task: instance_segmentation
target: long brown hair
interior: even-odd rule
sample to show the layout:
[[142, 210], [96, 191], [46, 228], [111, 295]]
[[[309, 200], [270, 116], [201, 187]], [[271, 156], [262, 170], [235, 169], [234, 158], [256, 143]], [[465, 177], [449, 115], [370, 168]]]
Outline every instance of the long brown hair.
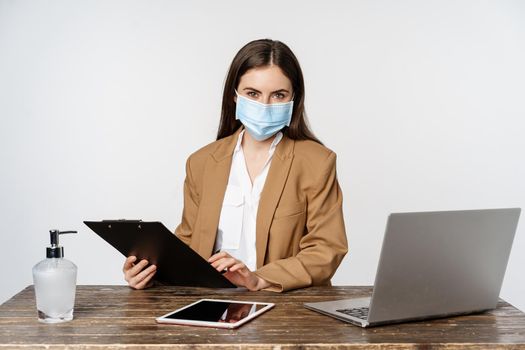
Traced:
[[314, 135], [308, 127], [304, 105], [304, 96], [305, 92], [303, 75], [298, 60], [288, 46], [279, 41], [267, 39], [261, 39], [250, 42], [240, 49], [234, 58], [230, 66], [227, 76], [223, 93], [221, 118], [217, 136], [217, 140], [231, 135], [241, 126], [241, 122], [235, 118], [236, 105], [234, 99], [236, 89], [242, 76], [250, 69], [272, 65], [278, 66], [291, 82], [294, 94], [294, 102], [291, 122], [289, 126], [285, 126], [282, 130], [283, 134], [292, 139], [299, 140], [311, 140], [316, 142], [322, 144]]

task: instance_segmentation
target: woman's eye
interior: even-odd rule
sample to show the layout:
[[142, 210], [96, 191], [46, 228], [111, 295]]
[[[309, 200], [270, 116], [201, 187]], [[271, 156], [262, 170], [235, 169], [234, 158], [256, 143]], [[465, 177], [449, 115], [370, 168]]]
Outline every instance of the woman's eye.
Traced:
[[277, 93], [273, 96], [278, 99], [283, 99], [285, 97], [284, 94], [280, 93]]
[[257, 98], [257, 93], [252, 91], [248, 92], [247, 93], [248, 96], [253, 98]]

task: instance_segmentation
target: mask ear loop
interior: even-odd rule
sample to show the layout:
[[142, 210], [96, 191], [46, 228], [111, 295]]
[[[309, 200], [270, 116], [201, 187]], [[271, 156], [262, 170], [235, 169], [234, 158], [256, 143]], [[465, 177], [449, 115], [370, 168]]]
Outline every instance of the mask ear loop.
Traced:
[[293, 107], [295, 107], [295, 100], [294, 102], [295, 96], [295, 91], [294, 91], [291, 99], [290, 102], [293, 102], [292, 112], [292, 116], [291, 114], [290, 119], [286, 126], [287, 127], [289, 127], [292, 121], [293, 117]]

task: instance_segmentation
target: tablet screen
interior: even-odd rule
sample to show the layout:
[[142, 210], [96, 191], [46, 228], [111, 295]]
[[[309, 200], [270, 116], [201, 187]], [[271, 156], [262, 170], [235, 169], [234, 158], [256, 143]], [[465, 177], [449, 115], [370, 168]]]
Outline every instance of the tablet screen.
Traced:
[[232, 302], [216, 300], [202, 300], [188, 307], [165, 316], [166, 319], [173, 319], [195, 321], [230, 323], [235, 323], [246, 318], [267, 306], [264, 304], [245, 302]]

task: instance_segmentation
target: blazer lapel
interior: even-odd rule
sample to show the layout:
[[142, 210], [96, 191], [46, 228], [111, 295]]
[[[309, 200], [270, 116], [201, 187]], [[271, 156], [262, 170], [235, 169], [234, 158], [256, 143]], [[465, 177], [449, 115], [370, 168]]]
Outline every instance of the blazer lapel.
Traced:
[[243, 128], [242, 125], [235, 133], [227, 138], [208, 158], [205, 167], [203, 179], [203, 184], [200, 215], [200, 238], [198, 248], [199, 254], [204, 257], [208, 257], [212, 255], [223, 201], [231, 167], [233, 151], [238, 140], [238, 137]]
[[257, 263], [257, 268], [261, 268], [264, 264], [268, 240], [269, 230], [273, 217], [276, 208], [285, 185], [293, 159], [293, 153], [295, 141], [284, 136], [276, 148], [267, 176], [259, 202], [256, 224], [256, 241]]

